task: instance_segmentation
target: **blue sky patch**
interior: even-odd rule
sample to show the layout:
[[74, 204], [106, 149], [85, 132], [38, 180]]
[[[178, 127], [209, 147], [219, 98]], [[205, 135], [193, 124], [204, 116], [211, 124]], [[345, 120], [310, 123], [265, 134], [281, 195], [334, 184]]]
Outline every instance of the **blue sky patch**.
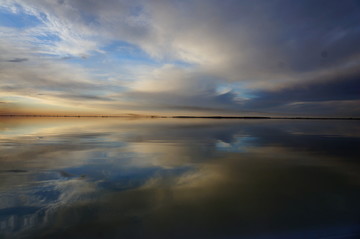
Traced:
[[0, 25], [5, 27], [16, 28], [21, 28], [19, 29], [34, 27], [41, 24], [42, 22], [37, 18], [35, 16], [22, 13], [15, 14], [2, 8], [0, 8]]

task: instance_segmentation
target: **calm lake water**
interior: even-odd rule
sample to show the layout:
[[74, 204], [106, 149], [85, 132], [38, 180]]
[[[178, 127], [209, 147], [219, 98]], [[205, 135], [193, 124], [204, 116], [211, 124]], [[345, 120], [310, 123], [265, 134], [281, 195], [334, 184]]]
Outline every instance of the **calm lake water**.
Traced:
[[225, 238], [360, 238], [360, 121], [320, 120], [272, 120], [160, 119], [132, 120], [104, 118], [1, 118], [0, 123], [0, 238], [186, 238]]

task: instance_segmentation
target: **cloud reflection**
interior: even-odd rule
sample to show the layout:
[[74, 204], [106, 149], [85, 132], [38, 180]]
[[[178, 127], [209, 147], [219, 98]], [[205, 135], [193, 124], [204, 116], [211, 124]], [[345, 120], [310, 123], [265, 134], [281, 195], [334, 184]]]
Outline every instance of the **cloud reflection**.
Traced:
[[[360, 211], [358, 204], [360, 180], [357, 173], [359, 169], [355, 158], [360, 155], [356, 147], [360, 137], [353, 127], [359, 127], [357, 122], [342, 123], [337, 121], [327, 122], [308, 121], [204, 120], [143, 120], [95, 119], [87, 121], [72, 119], [58, 121], [39, 119], [32, 122], [3, 122], [4, 133], [1, 137], [0, 176], [0, 226], [5, 237], [22, 236], [30, 238], [76, 238], [81, 235], [90, 238], [148, 237], [167, 238], [204, 238], [245, 237], [279, 235], [286, 232], [292, 235], [303, 235], [316, 229], [322, 236], [337, 235], [345, 224], [345, 233], [357, 233], [359, 226], [356, 219]], [[346, 142], [346, 148], [338, 142]], [[337, 150], [334, 145], [343, 148]], [[342, 152], [345, 148], [351, 152]]]

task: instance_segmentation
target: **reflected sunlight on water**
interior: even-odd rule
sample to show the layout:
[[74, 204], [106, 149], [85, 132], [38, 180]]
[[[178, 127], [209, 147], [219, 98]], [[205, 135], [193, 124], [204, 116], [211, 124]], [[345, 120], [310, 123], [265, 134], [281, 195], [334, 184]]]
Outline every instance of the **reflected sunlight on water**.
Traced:
[[0, 238], [322, 238], [357, 238], [360, 234], [360, 176], [359, 172], [360, 140], [360, 121], [274, 120], [246, 120], [150, 119], [142, 120], [74, 118], [2, 118], [0, 125]]

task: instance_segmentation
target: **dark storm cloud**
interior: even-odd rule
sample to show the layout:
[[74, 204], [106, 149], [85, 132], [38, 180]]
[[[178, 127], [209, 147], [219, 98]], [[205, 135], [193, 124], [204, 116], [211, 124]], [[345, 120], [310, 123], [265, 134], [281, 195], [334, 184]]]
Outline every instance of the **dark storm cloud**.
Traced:
[[287, 66], [296, 71], [307, 71], [343, 63], [351, 56], [357, 56], [360, 50], [360, 45], [355, 43], [360, 40], [360, 29], [358, 23], [360, 20], [360, 3], [357, 1], [345, 1], [340, 3], [339, 1], [303, 1], [294, 3], [289, 1], [278, 1], [273, 4], [258, 4], [264, 6], [266, 14], [276, 27], [275, 32], [270, 32], [270, 40], [263, 34], [265, 46], [271, 47], [276, 46], [279, 53], [286, 56], [284, 62], [279, 62]]
[[26, 58], [15, 58], [13, 59], [7, 60], [7, 62], [16, 62], [14, 63], [27, 61], [30, 59]]
[[[349, 101], [358, 100], [359, 90], [357, 75], [347, 76], [346, 72], [358, 67], [360, 47], [360, 29], [357, 24], [360, 20], [360, 6], [358, 1], [348, 1], [340, 3], [336, 1], [302, 1], [297, 3], [286, 1], [267, 2], [263, 1], [222, 1], [220, 5], [218, 1], [188, 1], [180, 2], [156, 1], [148, 5], [154, 15], [154, 21], [172, 37], [173, 44], [165, 49], [182, 52], [190, 59], [201, 65], [201, 69], [208, 75], [216, 76], [219, 84], [226, 82], [245, 82], [260, 89], [251, 93], [256, 97], [240, 104], [234, 95], [228, 100], [223, 101], [216, 96], [216, 102], [224, 103], [223, 109], [231, 109], [235, 112], [254, 111], [270, 113], [298, 113], [311, 114], [315, 112], [321, 114], [322, 110], [327, 114], [343, 112], [351, 115], [354, 103]], [[190, 107], [188, 101], [196, 108], [200, 106], [214, 109], [214, 101], [203, 94], [186, 95], [185, 100], [178, 96], [182, 93], [150, 97], [146, 102], [166, 108], [169, 103], [178, 109]], [[186, 82], [196, 78], [196, 74], [177, 81]], [[307, 102], [307, 104], [289, 105], [300, 102]], [[136, 94], [137, 99], [147, 96]], [[195, 44], [197, 48], [192, 53]], [[182, 31], [176, 31], [180, 27]], [[167, 82], [165, 76], [163, 82]]]
[[[226, 80], [239, 81], [259, 82], [278, 84], [277, 80], [280, 78], [285, 81], [302, 81], [303, 76], [299, 76], [300, 72], [314, 74], [321, 70], [333, 71], [332, 67], [336, 67], [356, 61], [359, 57], [359, 52], [360, 30], [358, 26], [360, 19], [360, 9], [359, 2], [355, 1], [337, 2], [339, 1], [302, 1], [297, 3], [286, 1], [220, 1], [188, 1], [180, 2], [157, 1], [149, 6], [154, 14], [154, 22], [165, 31], [172, 42], [166, 49], [176, 55], [182, 54], [186, 58], [198, 63], [214, 74], [218, 74]], [[177, 31], [178, 27], [182, 31]]]
[[268, 107], [291, 103], [302, 102], [314, 102], [354, 100], [360, 100], [360, 72], [357, 74], [324, 81], [316, 81], [305, 84], [298, 84], [282, 89], [274, 91], [261, 91], [255, 92], [256, 98], [249, 103], [249, 107]]
[[243, 109], [258, 109], [259, 111], [268, 112], [284, 113], [309, 115], [322, 115], [333, 116], [337, 115], [342, 116], [360, 116], [360, 73], [358, 70], [351, 74], [326, 76], [324, 79], [316, 79], [307, 83], [299, 83], [277, 90], [261, 90], [253, 92], [256, 98], [243, 103]]

